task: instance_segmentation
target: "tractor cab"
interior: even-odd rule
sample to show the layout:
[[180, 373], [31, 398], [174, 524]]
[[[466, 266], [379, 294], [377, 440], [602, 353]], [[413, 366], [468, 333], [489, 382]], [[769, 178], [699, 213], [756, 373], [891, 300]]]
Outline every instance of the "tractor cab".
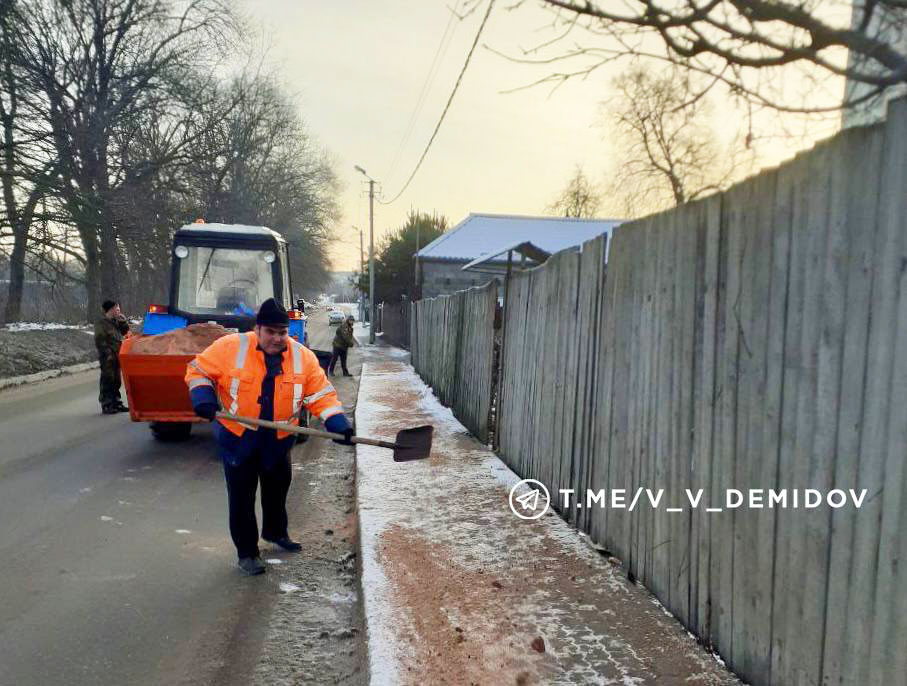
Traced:
[[174, 235], [171, 256], [172, 261], [169, 302], [167, 306], [151, 305], [145, 319], [143, 334], [157, 334], [201, 322], [213, 322], [238, 331], [247, 331], [253, 328], [258, 307], [265, 300], [272, 297], [288, 309], [290, 316], [290, 335], [301, 342], [305, 340], [304, 326], [305, 318], [301, 311], [292, 309], [289, 255], [286, 242], [280, 234], [265, 227], [196, 222], [182, 227]]

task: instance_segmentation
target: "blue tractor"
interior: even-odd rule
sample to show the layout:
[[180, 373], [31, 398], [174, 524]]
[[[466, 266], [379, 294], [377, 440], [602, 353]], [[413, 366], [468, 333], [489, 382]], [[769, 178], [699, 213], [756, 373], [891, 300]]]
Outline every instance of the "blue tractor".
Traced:
[[146, 315], [143, 330], [143, 334], [158, 334], [195, 323], [212, 322], [240, 331], [248, 331], [253, 327], [257, 305], [272, 296], [287, 308], [291, 315], [290, 336], [306, 344], [305, 319], [302, 301], [298, 301], [296, 310], [292, 305], [292, 285], [287, 244], [280, 234], [266, 227], [197, 223], [182, 227], [174, 234], [169, 302], [166, 306], [152, 305]]
[[[291, 309], [292, 288], [287, 243], [280, 234], [263, 227], [196, 222], [178, 229], [173, 238], [169, 304], [165, 305], [150, 305], [143, 324], [143, 336], [161, 334], [193, 324], [211, 322], [236, 331], [250, 331], [254, 326], [257, 309], [261, 302], [272, 297], [287, 307], [290, 317], [289, 334], [304, 345], [308, 343], [303, 301]], [[194, 414], [184, 380], [186, 366], [195, 355], [152, 354], [132, 352], [133, 345], [140, 337], [129, 336], [124, 342], [120, 352], [120, 360], [132, 421], [151, 421], [151, 431], [157, 439], [176, 440], [189, 437], [192, 423], [200, 420]], [[322, 365], [330, 358], [330, 353], [314, 351]]]

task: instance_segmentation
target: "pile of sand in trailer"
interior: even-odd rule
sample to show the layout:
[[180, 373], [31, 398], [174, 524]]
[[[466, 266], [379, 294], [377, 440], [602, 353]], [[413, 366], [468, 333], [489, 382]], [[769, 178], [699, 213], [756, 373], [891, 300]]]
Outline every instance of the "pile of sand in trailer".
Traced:
[[209, 323], [191, 324], [187, 327], [156, 335], [142, 336], [135, 341], [129, 352], [137, 354], [175, 355], [197, 354], [201, 352], [216, 340], [231, 333], [221, 325]]

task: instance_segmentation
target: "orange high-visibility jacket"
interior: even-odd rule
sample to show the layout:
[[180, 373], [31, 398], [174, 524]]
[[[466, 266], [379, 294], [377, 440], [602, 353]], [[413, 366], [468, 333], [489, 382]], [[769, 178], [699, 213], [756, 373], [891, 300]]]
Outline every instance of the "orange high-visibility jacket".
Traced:
[[[203, 385], [214, 388], [221, 405], [230, 414], [258, 419], [261, 409], [258, 401], [266, 371], [264, 353], [257, 349], [258, 341], [254, 332], [227, 335], [218, 339], [188, 364], [185, 379], [190, 391]], [[324, 420], [343, 411], [342, 405], [333, 386], [328, 380], [314, 353], [293, 339], [288, 339], [282, 362], [283, 373], [275, 378], [274, 405], [274, 420], [296, 424], [303, 407], [310, 413]], [[252, 428], [230, 420], [219, 419], [223, 426], [237, 436]], [[290, 433], [277, 431], [277, 439], [284, 438]]]

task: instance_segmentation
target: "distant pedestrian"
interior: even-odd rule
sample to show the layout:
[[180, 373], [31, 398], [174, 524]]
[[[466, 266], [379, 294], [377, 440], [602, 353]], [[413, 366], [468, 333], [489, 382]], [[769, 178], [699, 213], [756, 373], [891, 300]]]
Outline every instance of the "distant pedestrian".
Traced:
[[129, 411], [123, 403], [120, 394], [121, 381], [120, 366], [118, 355], [124, 336], [130, 332], [128, 323], [117, 302], [112, 300], [105, 300], [102, 305], [104, 315], [95, 322], [94, 335], [100, 367], [99, 398], [103, 414], [113, 414]]
[[333, 347], [332, 356], [329, 365], [329, 373], [333, 376], [337, 360], [340, 359], [343, 376], [352, 376], [347, 367], [347, 361], [348, 349], [355, 346], [355, 338], [353, 334], [353, 325], [354, 319], [353, 315], [348, 315], [345, 321], [339, 325], [332, 343]]

